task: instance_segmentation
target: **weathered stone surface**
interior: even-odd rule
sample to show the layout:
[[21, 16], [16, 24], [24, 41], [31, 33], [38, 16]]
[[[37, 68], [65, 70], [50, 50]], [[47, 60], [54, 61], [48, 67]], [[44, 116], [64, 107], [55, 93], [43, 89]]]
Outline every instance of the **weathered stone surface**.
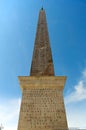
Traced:
[[66, 77], [57, 77], [53, 76], [43, 77], [35, 77], [31, 76], [33, 77], [19, 77], [20, 83], [22, 90], [22, 94], [23, 94], [20, 113], [20, 118], [19, 123], [18, 130], [34, 130], [39, 129], [48, 130], [52, 130], [67, 129], [67, 124], [65, 112], [64, 105], [63, 97], [62, 94], [64, 86], [66, 79]]
[[54, 70], [52, 56], [50, 45], [48, 31], [47, 27], [46, 18], [45, 11], [43, 10], [41, 10], [39, 14], [39, 18], [38, 23], [36, 36], [34, 49], [32, 61], [31, 70], [30, 75], [33, 76], [39, 76], [37, 75], [42, 76], [46, 76], [44, 75], [53, 76], [54, 74]]
[[25, 89], [34, 89], [32, 88], [36, 89], [37, 87], [37, 89], [40, 88], [38, 89], [43, 88], [41, 89], [45, 88], [43, 89], [48, 88], [50, 89], [51, 88], [52, 89], [59, 88], [57, 89], [63, 91], [64, 86], [65, 85], [66, 77], [67, 76], [38, 76], [40, 77], [34, 76], [20, 76], [19, 78], [20, 84], [22, 91]]
[[54, 76], [54, 70], [52, 57], [51, 50], [50, 46], [48, 33], [46, 21], [45, 11], [42, 9], [40, 12], [36, 36], [34, 49], [32, 62], [30, 76], [20, 76], [19, 78], [20, 84], [22, 91], [22, 99], [20, 111], [18, 127], [18, 130], [62, 130], [66, 130], [68, 129], [67, 124], [65, 109], [64, 104], [63, 95], [62, 95], [66, 79], [66, 77], [64, 76]]

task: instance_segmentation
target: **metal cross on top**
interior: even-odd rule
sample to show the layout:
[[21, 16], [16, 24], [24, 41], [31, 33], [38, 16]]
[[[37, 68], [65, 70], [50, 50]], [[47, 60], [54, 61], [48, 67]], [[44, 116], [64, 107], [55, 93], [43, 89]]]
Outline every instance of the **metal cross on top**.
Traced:
[[4, 128], [1, 123], [0, 130], [2, 130]]

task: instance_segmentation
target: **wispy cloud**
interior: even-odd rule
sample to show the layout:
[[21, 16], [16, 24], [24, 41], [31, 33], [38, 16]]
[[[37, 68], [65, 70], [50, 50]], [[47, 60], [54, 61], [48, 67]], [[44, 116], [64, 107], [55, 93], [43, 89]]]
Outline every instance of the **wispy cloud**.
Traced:
[[85, 126], [86, 122], [85, 124], [86, 120], [86, 114], [85, 110], [86, 106], [85, 103], [86, 105], [86, 67], [81, 73], [80, 79], [79, 79], [77, 83], [74, 87], [74, 91], [73, 91], [68, 95], [65, 97], [65, 101], [67, 114], [68, 124], [69, 127], [75, 127], [86, 129], [86, 124]]
[[69, 95], [65, 97], [65, 103], [67, 104], [73, 102], [78, 102], [84, 100], [86, 100], [86, 69], [84, 69], [84, 71], [82, 73], [80, 80], [78, 82], [74, 87], [74, 91]]
[[17, 130], [18, 119], [20, 104], [20, 98], [18, 99], [10, 99], [12, 100], [8, 99], [0, 100], [0, 123], [2, 123], [4, 127], [4, 130]]

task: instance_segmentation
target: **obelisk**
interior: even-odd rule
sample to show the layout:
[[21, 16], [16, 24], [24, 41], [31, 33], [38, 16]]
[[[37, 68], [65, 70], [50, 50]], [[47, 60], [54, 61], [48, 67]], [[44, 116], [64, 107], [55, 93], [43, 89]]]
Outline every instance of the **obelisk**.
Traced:
[[54, 67], [53, 63], [51, 50], [49, 38], [48, 30], [47, 26], [45, 10], [42, 8], [39, 13], [39, 17], [38, 22], [36, 36], [35, 41], [33, 54], [31, 68], [30, 76], [19, 76], [20, 85], [22, 90], [22, 99], [20, 111], [19, 121], [18, 126], [18, 130], [66, 130], [68, 129], [66, 115], [63, 97], [63, 91], [66, 79], [66, 76], [55, 76], [54, 71]]

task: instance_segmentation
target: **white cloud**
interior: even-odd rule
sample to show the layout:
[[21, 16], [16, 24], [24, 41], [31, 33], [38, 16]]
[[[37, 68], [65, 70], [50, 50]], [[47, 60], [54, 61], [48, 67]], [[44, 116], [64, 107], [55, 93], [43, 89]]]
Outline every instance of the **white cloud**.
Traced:
[[86, 70], [85, 68], [81, 75], [80, 79], [74, 87], [74, 91], [70, 93], [70, 94], [65, 97], [65, 101], [67, 114], [68, 126], [70, 127], [74, 127], [84, 129], [86, 129], [86, 109], [85, 111], [86, 105]]
[[20, 103], [20, 98], [18, 99], [10, 99], [12, 100], [8, 99], [0, 100], [0, 123], [2, 123], [4, 127], [4, 130], [17, 130], [18, 120], [19, 115]]
[[[77, 110], [71, 110], [73, 109], [69, 110], [67, 114], [68, 124], [69, 128], [74, 128], [72, 127], [78, 128], [82, 130], [82, 129], [85, 130], [86, 130], [86, 113], [82, 114], [82, 112], [77, 112]], [[84, 111], [85, 111], [85, 110], [84, 109]]]
[[65, 103], [67, 104], [72, 102], [76, 102], [84, 100], [86, 100], [86, 68], [82, 73], [82, 75], [80, 79], [76, 85], [74, 87], [74, 91], [69, 95], [65, 97]]

